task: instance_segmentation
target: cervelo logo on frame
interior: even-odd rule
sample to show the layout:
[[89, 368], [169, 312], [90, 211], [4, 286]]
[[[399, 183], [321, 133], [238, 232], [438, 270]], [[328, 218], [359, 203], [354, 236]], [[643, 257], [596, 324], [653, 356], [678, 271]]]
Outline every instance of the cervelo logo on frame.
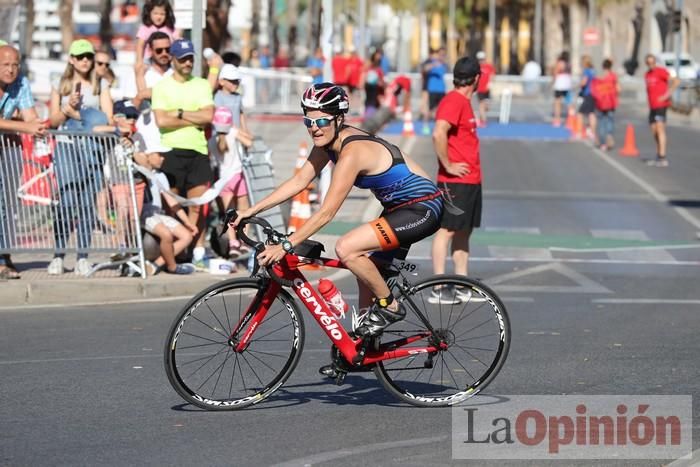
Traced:
[[293, 282], [294, 288], [297, 289], [300, 295], [307, 304], [314, 314], [320, 317], [319, 319], [323, 326], [330, 334], [333, 339], [338, 340], [342, 340], [342, 333], [340, 332], [338, 323], [334, 316], [330, 316], [324, 311], [322, 306], [314, 296], [311, 291], [301, 279], [295, 279]]
[[471, 404], [454, 407], [452, 411], [452, 451], [454, 459], [678, 459], [692, 453], [692, 397], [688, 395], [599, 395], [595, 396], [579, 395], [547, 396], [518, 395], [514, 396], [483, 396], [470, 400]]

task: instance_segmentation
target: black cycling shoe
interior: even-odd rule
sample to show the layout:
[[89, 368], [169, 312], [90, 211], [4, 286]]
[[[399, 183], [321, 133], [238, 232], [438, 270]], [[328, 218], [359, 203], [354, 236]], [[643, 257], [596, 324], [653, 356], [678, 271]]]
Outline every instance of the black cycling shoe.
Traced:
[[320, 367], [319, 370], [318, 370], [320, 374], [329, 378], [333, 379], [337, 378], [338, 374], [339, 374], [337, 370], [336, 369], [335, 365], [331, 364]]
[[404, 319], [406, 315], [406, 312], [400, 304], [396, 311], [390, 311], [386, 308], [378, 307], [375, 305], [363, 320], [361, 325], [355, 330], [356, 334], [362, 337], [372, 337], [381, 334], [389, 325]]

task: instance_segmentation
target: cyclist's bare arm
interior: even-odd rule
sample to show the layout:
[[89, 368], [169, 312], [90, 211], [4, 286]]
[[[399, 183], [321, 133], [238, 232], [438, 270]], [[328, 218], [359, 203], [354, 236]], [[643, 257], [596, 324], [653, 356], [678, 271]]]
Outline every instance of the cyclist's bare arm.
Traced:
[[313, 149], [309, 157], [298, 173], [289, 178], [270, 194], [246, 210], [239, 211], [237, 219], [232, 224], [233, 227], [237, 226], [241, 219], [253, 216], [261, 212], [271, 208], [291, 198], [305, 189], [327, 164], [329, 159], [325, 151]]
[[[360, 165], [361, 157], [349, 157], [351, 154], [346, 154], [345, 157], [339, 157], [334, 169], [328, 192], [319, 210], [315, 213], [295, 232], [289, 236], [289, 240], [294, 246], [304, 241], [320, 230], [324, 226], [333, 219], [348, 195], [353, 186], [353, 184], [361, 169]], [[358, 144], [355, 148], [349, 146], [345, 149], [345, 153], [349, 153], [359, 146]]]

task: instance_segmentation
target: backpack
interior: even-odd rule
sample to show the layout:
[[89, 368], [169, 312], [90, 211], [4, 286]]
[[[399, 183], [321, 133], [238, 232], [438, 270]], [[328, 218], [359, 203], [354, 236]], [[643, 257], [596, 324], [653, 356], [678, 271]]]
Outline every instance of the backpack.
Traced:
[[611, 73], [601, 78], [594, 78], [591, 84], [591, 94], [595, 103], [596, 109], [600, 111], [608, 111], [616, 109], [618, 104], [617, 87], [617, 78], [615, 74]]

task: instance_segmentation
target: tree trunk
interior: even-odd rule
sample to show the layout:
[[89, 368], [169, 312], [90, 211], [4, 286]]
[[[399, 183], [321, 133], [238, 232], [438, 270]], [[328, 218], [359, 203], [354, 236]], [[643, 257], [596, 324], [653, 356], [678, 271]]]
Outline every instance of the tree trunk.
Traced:
[[260, 35], [260, 22], [261, 0], [252, 0], [252, 7], [251, 30], [251, 48], [259, 48], [260, 44], [259, 33]]
[[60, 28], [62, 39], [62, 44], [63, 52], [67, 54], [73, 41], [73, 33], [74, 29], [73, 18], [73, 0], [60, 0], [59, 7]]
[[25, 0], [25, 28], [24, 33], [25, 37], [19, 38], [22, 44], [21, 48], [25, 57], [27, 58], [31, 57], [33, 45], [33, 36], [35, 17], [34, 0]]
[[289, 0], [287, 3], [287, 15], [288, 35], [287, 39], [289, 50], [289, 56], [290, 64], [295, 64], [296, 58], [297, 30], [298, 16], [298, 0]]
[[99, 34], [101, 43], [101, 48], [108, 51], [112, 56], [112, 49], [111, 45], [113, 36], [113, 32], [111, 20], [112, 0], [102, 0], [100, 23], [100, 30]]
[[209, 47], [220, 53], [224, 47], [226, 47], [230, 39], [230, 35], [228, 31], [228, 21], [229, 11], [231, 4], [231, 0], [207, 0], [206, 26], [203, 38], [203, 47]]

